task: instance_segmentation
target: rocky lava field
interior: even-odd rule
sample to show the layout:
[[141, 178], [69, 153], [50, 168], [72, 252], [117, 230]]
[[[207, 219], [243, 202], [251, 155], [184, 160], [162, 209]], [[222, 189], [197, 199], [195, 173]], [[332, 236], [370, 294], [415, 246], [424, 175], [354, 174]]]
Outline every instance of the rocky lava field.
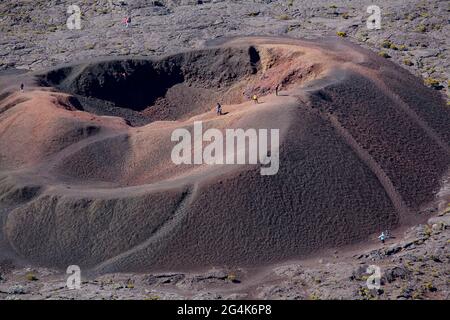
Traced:
[[[304, 41], [282, 35], [225, 37], [206, 41], [197, 47], [156, 56], [128, 55], [95, 58], [86, 56], [52, 66], [43, 65], [27, 72], [6, 64], [0, 79], [0, 254], [1, 265], [0, 281], [20, 281], [22, 270], [38, 270], [49, 283], [57, 283], [56, 272], [76, 263], [91, 280], [117, 273], [132, 272], [124, 286], [107, 290], [134, 289], [134, 282], [150, 287], [135, 296], [126, 294], [125, 298], [145, 298], [161, 285], [158, 279], [168, 277], [172, 287], [164, 287], [162, 297], [246, 298], [319, 298], [418, 298], [423, 297], [448, 298], [448, 230], [448, 182], [450, 159], [450, 111], [441, 90], [426, 86], [420, 78], [385, 57], [339, 37], [323, 37]], [[175, 165], [171, 160], [171, 133], [177, 128], [193, 129], [193, 121], [203, 121], [206, 128], [275, 128], [280, 130], [280, 170], [275, 176], [261, 176], [256, 165]], [[401, 292], [341, 291], [339, 297], [319, 287], [324, 280], [322, 261], [331, 255], [335, 260], [326, 263], [342, 270], [333, 277], [340, 278], [360, 262], [365, 269], [369, 259], [389, 268], [383, 281], [390, 284], [398, 277], [414, 284], [406, 297]], [[404, 266], [392, 273], [393, 264], [405, 263], [403, 259], [425, 264], [440, 285], [412, 276], [416, 274]], [[31, 286], [0, 290], [8, 298], [23, 294], [29, 298], [51, 298], [42, 286]], [[376, 236], [385, 229], [394, 231], [395, 239], [387, 251], [374, 249]], [[432, 246], [420, 254], [444, 267], [434, 268], [418, 258], [403, 257], [405, 251], [420, 251], [425, 246]], [[275, 292], [264, 284], [265, 274], [282, 288]], [[303, 276], [305, 272], [323, 275], [313, 285]], [[222, 103], [225, 114], [218, 117], [213, 110], [216, 102]], [[183, 279], [192, 279], [192, 293], [186, 293]], [[353, 270], [349, 281], [361, 280], [361, 270]], [[198, 281], [199, 272], [215, 267], [215, 271]], [[442, 216], [424, 227], [420, 225], [436, 214]], [[156, 281], [147, 282], [147, 272], [155, 272]], [[86, 290], [77, 298], [97, 298]], [[260, 97], [258, 105], [249, 100], [253, 93]], [[282, 89], [280, 95], [273, 94], [279, 84]], [[25, 84], [25, 92], [17, 90], [21, 83]], [[300, 291], [292, 290], [291, 285], [299, 285]], [[382, 259], [394, 257], [389, 265]], [[336, 250], [344, 252], [339, 261]]]

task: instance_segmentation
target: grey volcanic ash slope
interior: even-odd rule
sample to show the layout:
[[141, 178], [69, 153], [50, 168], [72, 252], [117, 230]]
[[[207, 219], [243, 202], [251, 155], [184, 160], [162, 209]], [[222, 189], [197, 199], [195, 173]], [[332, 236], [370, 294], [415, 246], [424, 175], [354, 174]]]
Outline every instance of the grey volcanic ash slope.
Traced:
[[[388, 61], [345, 42], [307, 42], [288, 39], [247, 38], [232, 40], [214, 47], [155, 60], [135, 59], [109, 60], [64, 67], [36, 76], [36, 82], [51, 85], [53, 89], [37, 87], [28, 92], [5, 95], [0, 105], [0, 199], [2, 254], [18, 257], [32, 263], [63, 268], [74, 263], [96, 272], [183, 269], [220, 265], [260, 265], [307, 255], [320, 249], [354, 243], [366, 239], [371, 233], [409, 223], [418, 217], [418, 209], [432, 201], [449, 166], [450, 112], [436, 92], [423, 86], [420, 81]], [[280, 128], [280, 170], [275, 176], [260, 176], [260, 166], [177, 166], [172, 163], [170, 135], [175, 128], [192, 129], [194, 120], [202, 120], [205, 128]], [[216, 99], [222, 101], [227, 115], [217, 117], [211, 110]], [[246, 93], [260, 93], [262, 103], [257, 105], [244, 101]], [[283, 83], [283, 94], [277, 97], [271, 94], [278, 83]]]

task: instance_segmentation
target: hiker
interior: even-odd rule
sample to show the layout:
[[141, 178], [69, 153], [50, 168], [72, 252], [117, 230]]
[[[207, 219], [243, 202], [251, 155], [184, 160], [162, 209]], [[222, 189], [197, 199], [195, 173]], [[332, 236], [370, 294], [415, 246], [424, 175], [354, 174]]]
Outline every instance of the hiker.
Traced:
[[222, 115], [222, 105], [221, 107], [220, 103], [217, 103], [216, 107], [216, 111], [217, 115]]
[[253, 95], [252, 98], [252, 99], [256, 105], [257, 104], [260, 102], [258, 102], [258, 98], [257, 95]]
[[278, 95], [280, 84], [278, 84], [275, 89], [276, 96], [278, 96]]
[[380, 236], [377, 237], [381, 240], [381, 242], [384, 244], [387, 237], [387, 236], [383, 231]]
[[123, 24], [125, 24], [125, 27], [128, 28], [131, 22], [131, 17], [127, 16], [129, 17], [125, 17], [122, 21]]
[[25, 91], [24, 90], [24, 85], [25, 84], [21, 83], [20, 88], [21, 92]]

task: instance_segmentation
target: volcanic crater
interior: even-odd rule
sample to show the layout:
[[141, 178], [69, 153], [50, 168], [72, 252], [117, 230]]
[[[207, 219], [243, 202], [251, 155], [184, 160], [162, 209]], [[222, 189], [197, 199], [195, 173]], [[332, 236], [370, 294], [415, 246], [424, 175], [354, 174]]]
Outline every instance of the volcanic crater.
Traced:
[[[423, 85], [420, 80], [387, 60], [344, 40], [326, 39], [315, 41], [265, 37], [245, 37], [211, 42], [204, 48], [156, 59], [145, 57], [117, 57], [59, 66], [49, 70], [0, 77], [0, 247], [0, 255], [36, 265], [64, 268], [74, 264], [95, 273], [123, 271], [184, 270], [220, 265], [253, 267], [304, 257], [323, 249], [353, 244], [366, 240], [372, 233], [409, 224], [422, 219], [418, 212], [432, 202], [450, 165], [450, 112], [439, 93]], [[280, 129], [280, 169], [275, 176], [261, 176], [258, 165], [175, 165], [171, 160], [171, 134], [175, 128], [185, 128], [192, 132], [194, 121], [202, 121], [205, 128]], [[215, 115], [214, 105], [221, 102], [225, 115]], [[258, 105], [248, 100], [254, 93], [260, 98]], [[24, 92], [16, 91], [19, 83], [27, 84]], [[273, 93], [279, 84], [282, 90], [278, 96]]]

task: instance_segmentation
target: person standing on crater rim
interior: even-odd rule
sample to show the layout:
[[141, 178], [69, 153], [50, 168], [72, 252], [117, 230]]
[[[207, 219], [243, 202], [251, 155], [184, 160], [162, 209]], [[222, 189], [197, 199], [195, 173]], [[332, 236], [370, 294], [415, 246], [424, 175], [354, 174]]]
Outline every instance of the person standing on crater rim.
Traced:
[[275, 87], [275, 92], [276, 96], [278, 96], [279, 88], [280, 88], [280, 84], [277, 84], [276, 89]]
[[126, 16], [122, 21], [122, 23], [126, 26], [124, 27], [128, 28], [131, 22], [131, 18], [130, 16]]
[[218, 115], [222, 115], [222, 107], [219, 102], [218, 104], [217, 102], [216, 109], [216, 114]]
[[378, 237], [383, 244], [384, 244], [387, 237], [385, 233], [386, 232], [382, 232]]
[[258, 98], [256, 94], [252, 96], [252, 100], [253, 100], [255, 104], [256, 104], [260, 103], [258, 102]]
[[23, 92], [24, 90], [24, 85], [22, 82], [20, 86], [20, 91]]

